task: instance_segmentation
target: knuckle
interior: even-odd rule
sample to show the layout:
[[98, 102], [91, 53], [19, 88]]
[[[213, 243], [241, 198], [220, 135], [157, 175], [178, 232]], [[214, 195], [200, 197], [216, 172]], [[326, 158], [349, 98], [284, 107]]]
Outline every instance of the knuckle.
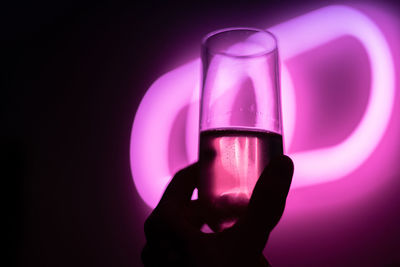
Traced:
[[145, 236], [148, 240], [153, 238], [158, 234], [163, 231], [165, 220], [163, 213], [165, 213], [158, 207], [156, 207], [156, 208], [149, 216], [145, 221], [144, 224], [144, 230]]
[[172, 179], [173, 180], [179, 180], [183, 178], [181, 177], [184, 177], [186, 173], [186, 170], [185, 169], [181, 169], [177, 171], [174, 175]]

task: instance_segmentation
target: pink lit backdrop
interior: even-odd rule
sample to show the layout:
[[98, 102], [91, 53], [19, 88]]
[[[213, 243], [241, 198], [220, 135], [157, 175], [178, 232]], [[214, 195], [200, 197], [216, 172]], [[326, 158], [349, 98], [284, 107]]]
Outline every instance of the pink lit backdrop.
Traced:
[[[329, 6], [302, 15], [269, 28], [278, 38], [281, 61], [281, 69], [284, 134], [286, 152], [295, 161], [295, 175], [284, 216], [272, 235], [265, 251], [273, 265], [284, 266], [307, 259], [309, 263], [319, 264], [329, 262], [343, 265], [339, 256], [361, 253], [365, 241], [373, 238], [389, 244], [388, 250], [400, 247], [395, 234], [389, 242], [379, 229], [391, 230], [395, 222], [389, 224], [380, 218], [387, 216], [389, 209], [399, 207], [394, 202], [390, 208], [387, 204], [399, 185], [396, 161], [399, 155], [400, 110], [398, 77], [400, 60], [398, 51], [400, 47], [398, 20], [388, 9], [369, 6]], [[151, 207], [155, 206], [173, 173], [197, 159], [199, 81], [200, 75], [200, 61], [197, 59], [168, 72], [153, 83], [142, 100], [136, 114], [132, 130], [130, 157], [133, 178], [140, 196]], [[333, 248], [335, 253], [325, 253]]]

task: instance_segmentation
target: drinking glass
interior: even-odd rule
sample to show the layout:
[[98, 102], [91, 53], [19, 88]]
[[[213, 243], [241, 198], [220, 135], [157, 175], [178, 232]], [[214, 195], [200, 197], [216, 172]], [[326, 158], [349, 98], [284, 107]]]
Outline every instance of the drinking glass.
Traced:
[[202, 83], [200, 113], [200, 139], [199, 156], [201, 168], [201, 174], [198, 191], [199, 200], [203, 202], [207, 208], [206, 224], [215, 232], [221, 231], [234, 225], [237, 220], [246, 208], [255, 185], [261, 173], [275, 155], [283, 154], [278, 53], [276, 38], [269, 32], [253, 28], [227, 28], [210, 33], [202, 40]]

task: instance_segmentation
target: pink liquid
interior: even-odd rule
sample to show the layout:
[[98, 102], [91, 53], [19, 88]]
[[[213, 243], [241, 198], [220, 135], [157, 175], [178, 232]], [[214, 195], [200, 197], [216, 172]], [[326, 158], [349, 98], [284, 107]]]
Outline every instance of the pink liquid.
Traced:
[[233, 225], [245, 210], [255, 185], [261, 173], [267, 165], [272, 157], [283, 154], [282, 140], [282, 136], [272, 132], [218, 129], [201, 132], [200, 137], [200, 161], [202, 173], [199, 185], [199, 199], [205, 203], [207, 208], [207, 223], [211, 229], [217, 232], [227, 228]]

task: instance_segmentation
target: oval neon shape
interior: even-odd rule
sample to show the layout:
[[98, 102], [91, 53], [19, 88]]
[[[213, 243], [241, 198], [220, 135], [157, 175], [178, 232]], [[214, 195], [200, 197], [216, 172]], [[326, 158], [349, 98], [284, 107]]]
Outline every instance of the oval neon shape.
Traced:
[[[350, 7], [342, 6], [329, 6], [306, 14], [267, 29], [275, 34], [279, 42], [279, 50], [282, 63], [281, 68], [284, 141], [286, 148], [290, 147], [296, 115], [293, 83], [285, 64], [285, 60], [344, 35], [349, 35], [359, 40], [366, 50], [371, 66], [371, 84], [369, 100], [363, 117], [355, 129], [342, 143], [334, 146], [290, 154], [295, 163], [296, 169], [292, 186], [296, 187], [322, 183], [340, 178], [350, 173], [360, 166], [376, 148], [387, 128], [394, 102], [395, 84], [393, 59], [388, 45], [382, 33], [372, 20], [360, 12]], [[168, 165], [168, 149], [169, 135], [176, 117], [182, 108], [189, 105], [186, 127], [186, 139], [181, 141], [186, 143], [187, 165], [197, 159], [199, 91], [200, 77], [200, 60], [196, 59], [160, 77], [151, 85], [141, 102], [135, 116], [131, 136], [130, 156], [132, 173], [135, 185], [140, 195], [147, 205], [155, 207], [172, 175]]]

